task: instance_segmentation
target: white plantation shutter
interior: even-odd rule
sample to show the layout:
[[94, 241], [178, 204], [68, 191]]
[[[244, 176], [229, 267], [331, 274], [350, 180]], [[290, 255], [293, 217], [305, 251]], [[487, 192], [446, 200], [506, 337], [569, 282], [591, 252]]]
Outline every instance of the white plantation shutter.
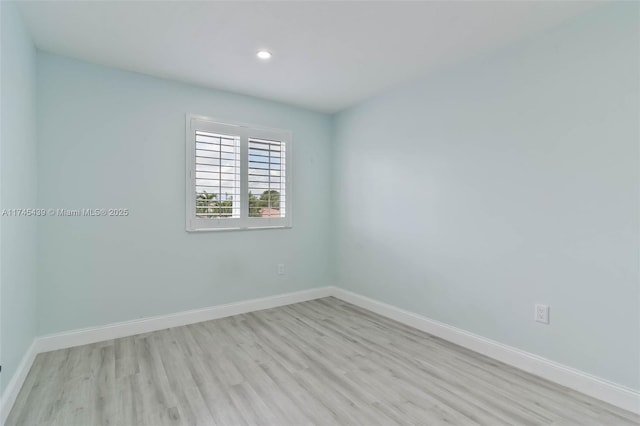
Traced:
[[255, 217], [282, 218], [286, 217], [286, 142], [249, 138], [248, 143], [249, 168], [248, 172], [249, 206], [249, 217]]
[[203, 218], [240, 218], [241, 209], [240, 184], [240, 137], [231, 135], [223, 135], [209, 132], [195, 131], [195, 138], [195, 189], [196, 217]]
[[238, 124], [220, 123], [201, 117], [187, 116], [187, 231], [196, 231], [226, 229], [274, 228], [291, 226], [291, 173], [290, 168], [291, 146], [291, 133], [286, 131], [259, 128]]

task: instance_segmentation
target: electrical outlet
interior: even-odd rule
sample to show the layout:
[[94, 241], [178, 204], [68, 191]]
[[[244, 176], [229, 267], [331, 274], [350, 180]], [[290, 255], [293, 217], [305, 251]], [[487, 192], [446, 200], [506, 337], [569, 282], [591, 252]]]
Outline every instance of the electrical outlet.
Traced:
[[283, 264], [278, 264], [277, 267], [277, 271], [278, 275], [284, 275], [285, 273], [285, 265]]
[[536, 304], [535, 307], [535, 316], [534, 318], [536, 322], [544, 323], [545, 324], [549, 324], [549, 307], [548, 305]]

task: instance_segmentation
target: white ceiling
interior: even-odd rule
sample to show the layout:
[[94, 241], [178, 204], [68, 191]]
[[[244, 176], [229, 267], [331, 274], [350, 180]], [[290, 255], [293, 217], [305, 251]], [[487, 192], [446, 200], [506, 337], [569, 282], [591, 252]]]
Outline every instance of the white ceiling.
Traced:
[[[21, 2], [20, 8], [27, 26], [38, 48], [104, 65], [284, 102], [324, 112], [334, 112], [353, 105], [390, 87], [434, 69], [443, 67], [485, 51], [509, 44], [556, 25], [593, 7], [595, 3], [575, 1], [535, 2], [514, 1], [362, 2], [238, 2], [142, 1], [136, 2], [46, 1], [42, 2]], [[274, 53], [269, 62], [258, 61], [254, 52], [264, 47]]]

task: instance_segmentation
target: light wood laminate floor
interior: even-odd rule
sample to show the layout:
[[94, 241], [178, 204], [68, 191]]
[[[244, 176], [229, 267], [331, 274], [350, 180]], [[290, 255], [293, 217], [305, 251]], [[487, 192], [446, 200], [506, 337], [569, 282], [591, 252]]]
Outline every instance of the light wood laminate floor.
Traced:
[[466, 425], [624, 425], [639, 424], [639, 417], [627, 412], [336, 299], [326, 298], [308, 302], [78, 347], [50, 352], [38, 355], [8, 419], [7, 425], [278, 425], [385, 425], [408, 424], [433, 425], [447, 424]]

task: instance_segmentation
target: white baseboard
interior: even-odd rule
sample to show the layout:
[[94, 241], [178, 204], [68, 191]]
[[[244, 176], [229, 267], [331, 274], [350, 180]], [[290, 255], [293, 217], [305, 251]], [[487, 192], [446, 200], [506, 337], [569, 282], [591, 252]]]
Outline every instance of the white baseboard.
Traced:
[[0, 401], [0, 425], [4, 425], [7, 418], [32, 365], [38, 352], [36, 340], [34, 340], [23, 357], [16, 371], [11, 378], [6, 387]]
[[602, 379], [589, 374], [524, 351], [483, 337], [446, 324], [340, 288], [333, 288], [332, 295], [344, 301], [418, 329], [443, 339], [556, 383], [640, 415], [640, 392]]
[[88, 344], [170, 328], [256, 311], [297, 303], [330, 296], [334, 290], [330, 287], [325, 287], [306, 290], [227, 304], [166, 315], [145, 318], [106, 325], [41, 336], [37, 338], [39, 352], [44, 352]]

